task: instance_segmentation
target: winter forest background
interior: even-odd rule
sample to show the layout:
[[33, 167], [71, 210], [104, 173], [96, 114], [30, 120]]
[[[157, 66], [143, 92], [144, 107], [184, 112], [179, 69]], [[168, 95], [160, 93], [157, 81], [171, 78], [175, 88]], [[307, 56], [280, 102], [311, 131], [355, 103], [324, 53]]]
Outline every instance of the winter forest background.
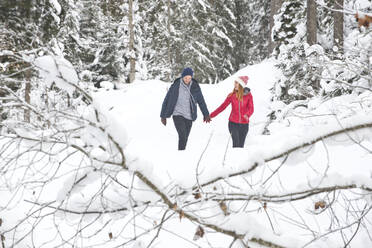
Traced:
[[[0, 248], [11, 247], [235, 247], [372, 247], [372, 23], [372, 0], [237, 0], [223, 1], [199, 0], [0, 0]], [[255, 110], [245, 148], [232, 150], [226, 126], [228, 112], [213, 120], [210, 126], [201, 123], [201, 112], [193, 127], [188, 150], [182, 153], [175, 150], [176, 135], [172, 126], [163, 127], [160, 123], [160, 106], [170, 84], [188, 66], [194, 69], [210, 111], [219, 105], [230, 92], [235, 76], [248, 75], [255, 104]]]

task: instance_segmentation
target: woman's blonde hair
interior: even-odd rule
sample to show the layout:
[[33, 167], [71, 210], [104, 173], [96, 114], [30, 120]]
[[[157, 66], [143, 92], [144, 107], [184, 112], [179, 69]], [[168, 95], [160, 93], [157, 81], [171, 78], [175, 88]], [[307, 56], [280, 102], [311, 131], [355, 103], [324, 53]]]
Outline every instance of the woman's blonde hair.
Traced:
[[232, 95], [235, 94], [238, 100], [241, 101], [242, 101], [244, 93], [244, 88], [239, 83], [235, 81], [235, 83], [238, 83], [238, 90], [235, 90], [235, 85], [233, 91], [228, 95], [230, 96]]

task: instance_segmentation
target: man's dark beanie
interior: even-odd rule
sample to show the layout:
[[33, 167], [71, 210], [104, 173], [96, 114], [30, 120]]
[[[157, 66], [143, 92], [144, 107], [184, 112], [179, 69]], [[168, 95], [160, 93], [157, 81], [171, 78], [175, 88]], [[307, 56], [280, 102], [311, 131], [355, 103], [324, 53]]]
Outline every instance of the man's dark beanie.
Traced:
[[193, 77], [193, 70], [191, 68], [187, 67], [188, 68], [184, 68], [181, 76], [183, 78], [184, 76], [191, 75], [189, 76]]

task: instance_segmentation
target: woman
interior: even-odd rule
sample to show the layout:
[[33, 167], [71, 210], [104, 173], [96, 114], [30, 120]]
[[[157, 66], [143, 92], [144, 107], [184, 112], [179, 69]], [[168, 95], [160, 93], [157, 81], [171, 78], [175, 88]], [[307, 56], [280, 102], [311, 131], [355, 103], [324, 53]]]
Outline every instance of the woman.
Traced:
[[249, 88], [247, 88], [248, 76], [240, 76], [235, 80], [235, 84], [233, 92], [228, 95], [226, 99], [216, 110], [211, 113], [210, 117], [213, 118], [215, 117], [224, 110], [230, 103], [232, 106], [232, 110], [229, 119], [228, 127], [233, 141], [233, 147], [244, 147], [245, 140], [248, 132], [249, 126], [249, 119], [254, 111], [253, 98]]

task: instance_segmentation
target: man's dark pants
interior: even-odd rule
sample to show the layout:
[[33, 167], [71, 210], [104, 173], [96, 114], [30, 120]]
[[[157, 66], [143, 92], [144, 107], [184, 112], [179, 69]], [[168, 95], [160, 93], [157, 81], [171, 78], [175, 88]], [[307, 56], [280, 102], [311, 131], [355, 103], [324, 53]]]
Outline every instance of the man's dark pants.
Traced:
[[177, 116], [173, 116], [173, 118], [174, 124], [178, 133], [179, 139], [178, 146], [178, 150], [185, 150], [187, 142], [190, 132], [192, 125], [192, 121], [187, 119], [182, 116], [181, 116], [175, 115]]

